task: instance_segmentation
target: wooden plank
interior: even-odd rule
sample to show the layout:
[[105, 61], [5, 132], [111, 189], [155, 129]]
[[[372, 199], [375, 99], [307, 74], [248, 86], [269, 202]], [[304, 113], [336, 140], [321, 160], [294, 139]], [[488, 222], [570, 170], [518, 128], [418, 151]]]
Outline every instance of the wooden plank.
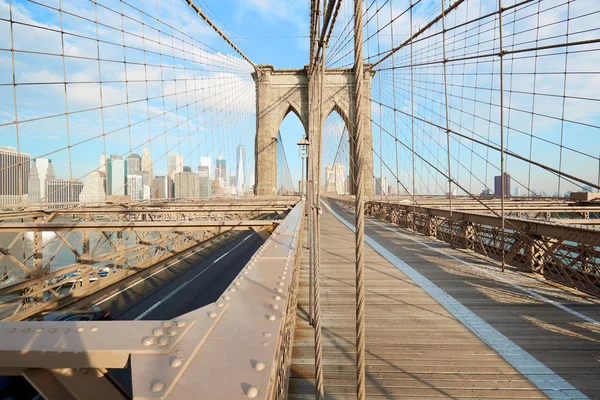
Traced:
[[[366, 288], [367, 388], [368, 397], [392, 398], [396, 397], [477, 398], [546, 398], [545, 394], [541, 392], [501, 357], [458, 321], [443, 307], [401, 272], [367, 246], [365, 259], [367, 284]], [[354, 235], [329, 213], [324, 213], [321, 236], [321, 291], [323, 355], [326, 398], [352, 398], [355, 391], [355, 333], [354, 304], [355, 287], [354, 276]], [[294, 347], [293, 349], [289, 393], [290, 399], [314, 398], [314, 339], [312, 329], [304, 318], [308, 309], [308, 252], [303, 258]]]
[[[400, 235], [367, 221], [367, 234], [397, 257], [402, 260], [583, 393], [592, 398], [600, 397], [600, 325], [583, 319], [575, 313], [581, 313], [595, 320], [600, 320], [600, 300], [516, 270], [499, 271], [498, 265], [476, 254], [459, 249], [451, 249], [444, 243], [404, 231]], [[368, 385], [368, 396], [374, 398], [411, 398], [434, 397], [474, 398], [527, 398], [532, 395], [544, 397], [529, 381], [474, 335], [433, 299], [398, 269], [367, 246], [366, 253], [367, 381], [381, 381], [376, 385]], [[323, 346], [326, 398], [344, 399], [353, 397], [355, 377], [354, 320], [354, 235], [327, 212], [323, 214], [321, 267]], [[310, 382], [314, 375], [312, 328], [298, 317], [293, 355], [290, 399], [310, 398]], [[444, 379], [462, 382], [446, 394], [420, 391], [412, 382], [431, 381], [434, 387], [445, 388]], [[298, 308], [308, 309], [307, 266], [304, 261]], [[575, 311], [570, 313], [551, 303], [556, 302]], [[534, 297], [524, 290], [531, 290], [547, 298]], [[508, 382], [492, 388], [489, 382]], [[523, 395], [520, 384], [530, 385]], [[328, 391], [327, 387], [348, 389], [342, 390]], [[448, 258], [446, 253], [465, 261]]]

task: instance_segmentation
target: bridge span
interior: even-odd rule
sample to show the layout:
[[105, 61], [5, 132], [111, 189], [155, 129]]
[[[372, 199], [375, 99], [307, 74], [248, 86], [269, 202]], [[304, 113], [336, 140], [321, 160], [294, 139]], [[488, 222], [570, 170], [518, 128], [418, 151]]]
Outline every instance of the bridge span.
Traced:
[[[600, 24], [600, 0], [337, 0], [283, 1], [133, 0], [0, 0], [0, 398], [61, 400], [154, 399], [476, 399], [600, 399]], [[270, 61], [253, 62], [266, 53]]]
[[[266, 241], [253, 231], [212, 243], [199, 245], [142, 273], [134, 281], [78, 299], [77, 306], [101, 305], [114, 313], [115, 321], [66, 322], [34, 321], [0, 323], [0, 373], [23, 375], [47, 399], [135, 398], [273, 398], [312, 399], [315, 391], [315, 332], [311, 322], [310, 261], [303, 200], [296, 203]], [[366, 222], [366, 391], [368, 398], [524, 398], [579, 399], [599, 397], [598, 375], [600, 299], [524, 271], [518, 263], [502, 272], [500, 263], [462, 246], [450, 245], [372, 216]], [[335, 196], [322, 201], [320, 297], [322, 362], [326, 399], [350, 399], [356, 397], [355, 303], [354, 250], [354, 214], [349, 201]]]

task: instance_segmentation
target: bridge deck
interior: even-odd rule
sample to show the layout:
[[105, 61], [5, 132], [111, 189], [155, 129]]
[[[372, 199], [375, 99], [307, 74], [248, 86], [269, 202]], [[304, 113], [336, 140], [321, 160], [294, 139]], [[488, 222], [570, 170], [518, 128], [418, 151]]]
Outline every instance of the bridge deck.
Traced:
[[[392, 263], [370, 247], [366, 246], [367, 392], [369, 398], [410, 398], [414, 397], [523, 399], [541, 398], [600, 398], [600, 327], [596, 322], [600, 317], [600, 308], [596, 300], [576, 295], [513, 271], [502, 274], [490, 264], [469, 253], [450, 249], [447, 245], [420, 237], [418, 242], [369, 221], [366, 233], [388, 250]], [[354, 234], [325, 209], [322, 220], [321, 267], [323, 346], [326, 399], [355, 399]], [[314, 380], [313, 331], [306, 321], [308, 306], [307, 252], [303, 264], [289, 391], [290, 399], [314, 399]], [[527, 292], [523, 288], [545, 296], [589, 317], [587, 321]], [[333, 205], [338, 215], [350, 219], [350, 214]], [[457, 256], [461, 260], [448, 258], [446, 254]], [[444, 250], [443, 254], [425, 246]]]

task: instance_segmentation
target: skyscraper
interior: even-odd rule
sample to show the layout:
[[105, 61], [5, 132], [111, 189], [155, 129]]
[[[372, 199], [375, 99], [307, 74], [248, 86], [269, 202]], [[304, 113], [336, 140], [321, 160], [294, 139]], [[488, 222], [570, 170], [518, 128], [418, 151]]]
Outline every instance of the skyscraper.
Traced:
[[141, 168], [142, 182], [144, 186], [148, 186], [148, 188], [151, 186], [153, 177], [153, 171], [152, 158], [150, 152], [147, 147], [144, 147], [141, 158]]
[[209, 166], [205, 166], [201, 165], [199, 168], [199, 183], [200, 187], [199, 194], [200, 197], [207, 197], [211, 196], [212, 192], [212, 183], [210, 177], [210, 170]]
[[168, 192], [168, 198], [175, 198], [174, 187], [174, 178], [175, 174], [179, 172], [183, 172], [183, 157], [178, 153], [168, 153], [168, 180], [167, 184]]
[[55, 179], [54, 172], [52, 166], [51, 160], [40, 158], [32, 160], [29, 178], [28, 187], [28, 202], [32, 204], [46, 201], [46, 181], [49, 180]]
[[237, 194], [242, 195], [246, 191], [247, 185], [245, 178], [245, 149], [243, 145], [238, 145], [236, 149], [236, 160], [237, 190]]
[[128, 174], [127, 177], [127, 193], [131, 198], [133, 200], [143, 200], [143, 194], [142, 175], [136, 175]]
[[212, 159], [209, 157], [200, 157], [200, 164], [198, 169], [200, 172], [200, 167], [207, 167], [208, 174], [208, 178], [212, 176]]
[[28, 154], [17, 152], [14, 147], [0, 147], [0, 204], [18, 204], [25, 203], [27, 198], [31, 156]]
[[326, 166], [326, 190], [329, 192], [335, 193], [339, 195], [345, 194], [345, 190], [346, 186], [345, 181], [345, 177], [343, 164], [339, 163], [334, 163], [336, 164]]
[[[40, 192], [43, 193], [44, 197], [47, 197], [47, 181], [56, 179], [55, 170], [54, 172], [53, 164], [51, 159], [48, 159], [46, 171], [44, 179], [43, 189], [44, 190]], [[40, 179], [42, 179], [42, 169], [41, 171], [39, 164], [38, 166], [38, 172], [40, 172]]]
[[168, 153], [168, 173], [169, 177], [173, 178], [174, 174], [178, 172], [183, 172], [183, 157], [178, 153]]
[[[494, 194], [499, 197], [502, 196], [502, 183], [501, 176], [495, 176], [494, 179]], [[505, 172], [504, 175], [504, 182], [505, 190], [504, 195], [506, 196], [510, 196], [511, 190], [510, 191], [511, 186], [510, 185], [511, 181], [510, 174]]]
[[[47, 181], [47, 203], [75, 203], [80, 201], [80, 195], [84, 186], [82, 182], [74, 180], [72, 181], [61, 179], [55, 179]], [[64, 206], [57, 206], [54, 208], [60, 208]]]
[[128, 173], [132, 175], [141, 175], [141, 158], [139, 154], [131, 153], [127, 158]]
[[32, 162], [29, 175], [28, 182], [28, 187], [29, 191], [28, 196], [28, 203], [33, 204], [39, 203], [41, 198], [40, 191], [40, 179], [37, 166], [36, 160], [35, 158]]
[[111, 155], [110, 159], [107, 164], [107, 195], [125, 195], [127, 192], [126, 187], [128, 171], [127, 170], [127, 163], [124, 159], [123, 161], [120, 156]]
[[220, 187], [224, 187], [228, 186], [227, 183], [226, 160], [222, 158], [222, 154], [220, 152], [219, 155], [216, 161], [215, 178]]
[[254, 191], [255, 181], [255, 174], [253, 173], [251, 173], [249, 177], [249, 188], [252, 193]]
[[107, 169], [107, 161], [108, 161], [107, 157], [105, 153], [102, 153], [100, 157], [100, 171], [106, 175]]
[[382, 177], [376, 178], [375, 187], [375, 195], [386, 195], [389, 193], [387, 192], [388, 186], [388, 180], [386, 176]]
[[104, 179], [99, 171], [94, 171], [90, 174], [89, 174], [85, 182], [82, 190], [79, 197], [79, 202], [84, 203], [97, 203], [105, 201], [106, 197], [104, 186]]
[[175, 198], [196, 198], [200, 197], [200, 190], [199, 179], [198, 174], [190, 171], [188, 167], [182, 172], [176, 173], [174, 178], [175, 194]]
[[151, 192], [151, 199], [162, 199], [167, 198], [167, 187], [168, 177], [162, 176], [157, 176], [152, 179]]

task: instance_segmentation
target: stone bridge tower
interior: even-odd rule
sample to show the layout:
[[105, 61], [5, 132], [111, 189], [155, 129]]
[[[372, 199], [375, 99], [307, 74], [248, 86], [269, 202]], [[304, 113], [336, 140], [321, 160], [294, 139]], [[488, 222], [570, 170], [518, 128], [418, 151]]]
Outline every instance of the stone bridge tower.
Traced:
[[[280, 125], [289, 112], [295, 113], [304, 127], [308, 139], [311, 143], [311, 154], [316, 155], [316, 169], [320, 171], [322, 154], [321, 147], [322, 142], [321, 129], [309, 129], [313, 120], [318, 122], [318, 115], [311, 115], [311, 110], [320, 110], [308, 99], [319, 98], [311, 93], [311, 88], [319, 85], [309, 85], [308, 68], [276, 70], [270, 65], [261, 65], [262, 76], [252, 73], [256, 84], [256, 100], [257, 132], [255, 146], [255, 195], [277, 195], [277, 138]], [[354, 131], [353, 127], [354, 115], [354, 72], [350, 69], [331, 69], [325, 71], [325, 78], [323, 94], [323, 122], [335, 110], [342, 118], [349, 133], [350, 141], [350, 156], [354, 155]], [[373, 196], [373, 173], [371, 115], [371, 102], [365, 98], [363, 125], [365, 175], [365, 196]], [[366, 70], [364, 78], [365, 97], [370, 97], [371, 89], [371, 81], [374, 73]], [[353, 173], [350, 167], [351, 186], [353, 189]], [[319, 179], [320, 173], [315, 175]]]

